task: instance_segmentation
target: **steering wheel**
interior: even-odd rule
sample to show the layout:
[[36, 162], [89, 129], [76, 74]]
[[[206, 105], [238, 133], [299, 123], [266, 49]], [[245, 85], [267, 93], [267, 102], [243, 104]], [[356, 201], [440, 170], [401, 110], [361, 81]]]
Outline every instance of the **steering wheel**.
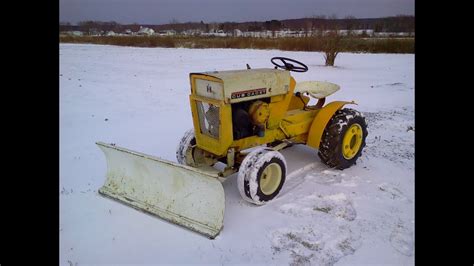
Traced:
[[[275, 70], [277, 68], [281, 68], [287, 70], [295, 72], [306, 72], [308, 69], [308, 67], [304, 64], [300, 62], [293, 59], [282, 57], [273, 57], [271, 60], [272, 64], [276, 65], [275, 66]], [[284, 65], [280, 65], [274, 62], [274, 60], [280, 60], [283, 64]], [[300, 66], [296, 66], [292, 64], [295, 63]], [[288, 61], [293, 63], [290, 63], [286, 62]]]

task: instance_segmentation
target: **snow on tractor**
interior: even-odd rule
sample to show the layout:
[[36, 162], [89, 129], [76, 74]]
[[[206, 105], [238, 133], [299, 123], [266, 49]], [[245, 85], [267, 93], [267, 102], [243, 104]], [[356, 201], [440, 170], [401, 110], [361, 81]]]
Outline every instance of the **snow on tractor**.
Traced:
[[[321, 161], [330, 167], [344, 169], [353, 165], [361, 154], [368, 133], [365, 119], [358, 111], [343, 107], [354, 102], [334, 101], [324, 105], [326, 97], [339, 90], [339, 86], [328, 82], [314, 81], [296, 82], [289, 72], [306, 72], [309, 68], [302, 63], [292, 59], [274, 56], [271, 60], [275, 68], [251, 69], [248, 65], [246, 70], [219, 71], [190, 74], [191, 93], [189, 97], [194, 128], [186, 132], [178, 146], [176, 154], [179, 164], [159, 158], [101, 142], [96, 143], [105, 152], [108, 168], [106, 181], [99, 193], [188, 228], [215, 239], [223, 227], [225, 197], [221, 181], [232, 174], [238, 172], [238, 188], [243, 199], [254, 204], [261, 205], [275, 198], [285, 183], [287, 164], [279, 150], [295, 144], [304, 144], [317, 149]], [[315, 105], [309, 105], [310, 97], [315, 98]], [[226, 167], [214, 167], [219, 161]]]

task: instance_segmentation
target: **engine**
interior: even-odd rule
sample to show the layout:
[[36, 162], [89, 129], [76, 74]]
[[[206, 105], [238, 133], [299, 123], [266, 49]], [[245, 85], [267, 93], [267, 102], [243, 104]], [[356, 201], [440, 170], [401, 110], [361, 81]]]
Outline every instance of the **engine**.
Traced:
[[250, 136], [257, 135], [263, 137], [265, 133], [266, 123], [269, 117], [269, 110], [268, 99], [261, 99], [247, 102], [236, 103], [232, 105], [232, 111], [233, 133], [234, 140], [245, 138]]

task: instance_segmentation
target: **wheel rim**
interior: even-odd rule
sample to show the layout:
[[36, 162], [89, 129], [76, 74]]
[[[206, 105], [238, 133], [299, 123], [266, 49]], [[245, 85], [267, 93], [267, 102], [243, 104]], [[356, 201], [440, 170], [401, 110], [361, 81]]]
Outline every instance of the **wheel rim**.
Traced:
[[344, 136], [342, 144], [343, 144], [342, 149], [343, 156], [344, 158], [350, 160], [356, 155], [360, 148], [362, 143], [362, 136], [363, 138], [362, 127], [358, 124], [353, 124], [353, 125], [349, 127]]
[[276, 163], [271, 163], [263, 170], [260, 179], [259, 184], [261, 192], [266, 195], [270, 195], [272, 194], [276, 191], [280, 184], [282, 176], [282, 171], [280, 165]]

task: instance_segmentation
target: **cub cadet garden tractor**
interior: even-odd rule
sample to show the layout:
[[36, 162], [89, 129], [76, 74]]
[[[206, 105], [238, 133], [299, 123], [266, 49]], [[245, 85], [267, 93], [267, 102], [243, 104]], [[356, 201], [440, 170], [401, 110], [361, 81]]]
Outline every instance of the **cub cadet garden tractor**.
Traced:
[[[179, 164], [102, 142], [96, 142], [106, 155], [108, 168], [106, 184], [99, 190], [101, 194], [118, 200], [134, 207], [214, 238], [222, 230], [225, 204], [224, 191], [220, 181], [238, 171], [238, 188], [242, 197], [247, 201], [260, 206], [276, 197], [285, 182], [287, 164], [279, 150], [295, 144], [304, 144], [317, 149], [321, 161], [330, 167], [344, 169], [353, 165], [361, 154], [367, 134], [367, 127], [364, 117], [354, 109], [342, 109], [347, 104], [355, 102], [335, 101], [324, 105], [326, 97], [337, 91], [339, 86], [328, 82], [310, 81], [297, 83], [289, 72], [306, 72], [309, 68], [302, 63], [292, 59], [274, 56], [271, 60], [275, 68], [235, 70], [198, 73], [190, 73], [191, 93], [189, 97], [192, 113], [194, 128], [186, 132], [178, 146], [176, 154]], [[221, 170], [212, 167], [221, 162]], [[310, 105], [310, 97], [315, 98], [315, 104]]]

